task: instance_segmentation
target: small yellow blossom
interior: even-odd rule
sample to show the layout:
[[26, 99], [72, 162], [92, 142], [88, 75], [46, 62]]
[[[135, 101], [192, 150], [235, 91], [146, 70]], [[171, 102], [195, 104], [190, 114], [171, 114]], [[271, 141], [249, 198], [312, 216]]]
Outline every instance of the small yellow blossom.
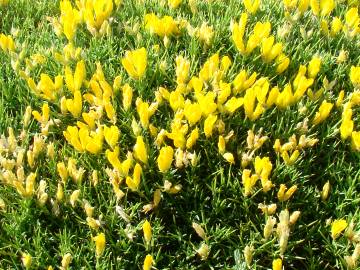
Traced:
[[151, 270], [151, 268], [154, 263], [153, 257], [152, 256], [148, 254], [149, 255], [146, 255], [143, 265], [143, 270]]
[[186, 142], [186, 148], [189, 149], [190, 149], [194, 146], [196, 142], [199, 137], [199, 130], [200, 129], [196, 128], [192, 130]]
[[350, 71], [350, 79], [354, 86], [358, 88], [360, 88], [360, 66], [351, 66]]
[[174, 152], [173, 148], [170, 146], [165, 146], [160, 149], [160, 151], [159, 155], [157, 159], [158, 166], [160, 171], [164, 173], [165, 172], [170, 169], [173, 160]]
[[134, 147], [134, 154], [135, 158], [139, 160], [145, 164], [147, 164], [148, 160], [148, 156], [146, 146], [145, 144], [142, 136], [138, 136], [136, 142], [136, 143]]
[[323, 122], [329, 116], [330, 112], [333, 107], [334, 104], [324, 101], [323, 101], [320, 107], [318, 112], [316, 112], [316, 114], [312, 122], [314, 124], [312, 125], [317, 125]]
[[70, 196], [70, 197], [69, 201], [72, 207], [75, 207], [75, 205], [79, 198], [80, 194], [80, 190], [77, 190], [73, 191], [71, 195]]
[[133, 94], [133, 90], [130, 86], [129, 84], [125, 84], [122, 88], [122, 101], [123, 107], [125, 111], [129, 110], [129, 109], [131, 106]]
[[27, 253], [23, 253], [22, 256], [22, 258], [21, 259], [23, 264], [26, 269], [30, 269], [32, 262], [32, 257], [31, 255]]
[[233, 154], [229, 152], [225, 153], [224, 152], [223, 156], [225, 160], [231, 164], [235, 164], [235, 160]]
[[165, 16], [161, 18], [157, 17], [154, 13], [148, 13], [150, 14], [146, 14], [144, 19], [145, 23], [145, 28], [151, 33], [153, 33], [163, 38], [165, 37], [169, 37], [173, 35], [177, 35], [179, 33], [179, 29], [177, 24], [174, 19], [170, 16]]
[[253, 246], [246, 245], [243, 252], [244, 254], [245, 261], [247, 266], [250, 267], [252, 263], [254, 248]]
[[321, 199], [324, 201], [329, 197], [330, 187], [330, 183], [328, 180], [324, 185], [322, 189], [321, 195]]
[[200, 256], [201, 260], [206, 260], [208, 257], [210, 253], [210, 249], [208, 245], [204, 243], [202, 243], [199, 248], [199, 249], [196, 250], [197, 254]]
[[113, 125], [113, 126], [110, 127], [104, 126], [104, 136], [105, 140], [112, 149], [114, 149], [114, 148], [118, 142], [119, 138], [120, 132], [118, 128], [118, 127]]
[[250, 14], [252, 14], [256, 13], [256, 12], [259, 8], [261, 1], [262, 0], [244, 0], [243, 2], [246, 9]]
[[218, 117], [215, 115], [211, 114], [205, 119], [204, 124], [204, 131], [205, 135], [207, 138], [211, 136], [212, 136], [213, 129], [214, 125], [217, 120]]
[[142, 227], [145, 241], [148, 245], [149, 244], [151, 240], [152, 236], [152, 229], [150, 223], [146, 220], [143, 225]]
[[70, 264], [72, 260], [72, 255], [70, 253], [66, 253], [62, 258], [61, 265], [63, 270], [64, 270], [68, 269]]
[[297, 189], [297, 186], [295, 185], [288, 189], [287, 188], [284, 184], [281, 184], [279, 190], [277, 194], [279, 201], [286, 201], [290, 199]]
[[272, 265], [272, 270], [282, 270], [282, 259], [278, 258], [279, 259], [274, 259]]
[[126, 51], [125, 55], [122, 59], [121, 62], [123, 66], [130, 76], [135, 79], [140, 79], [144, 75], [147, 65], [147, 53], [145, 48], [144, 47], [133, 51]]
[[102, 255], [105, 249], [106, 241], [105, 234], [103, 233], [101, 233], [96, 236], [92, 238], [95, 243], [96, 249], [96, 256], [99, 257]]
[[331, 227], [331, 235], [333, 239], [336, 239], [341, 233], [341, 232], [345, 230], [348, 225], [346, 221], [346, 220], [343, 219], [333, 220]]

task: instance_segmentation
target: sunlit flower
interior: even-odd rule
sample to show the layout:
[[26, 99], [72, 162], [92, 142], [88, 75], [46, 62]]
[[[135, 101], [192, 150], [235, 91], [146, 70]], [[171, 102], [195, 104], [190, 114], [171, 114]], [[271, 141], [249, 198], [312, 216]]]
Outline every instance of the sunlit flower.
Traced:
[[99, 257], [102, 255], [105, 249], [106, 242], [105, 235], [104, 233], [101, 233], [96, 236], [92, 238], [95, 243], [96, 249], [96, 256]]
[[174, 151], [172, 147], [170, 146], [165, 146], [160, 149], [160, 151], [159, 155], [157, 159], [157, 163], [160, 171], [162, 172], [166, 172], [171, 166], [173, 159]]
[[143, 270], [150, 270], [154, 262], [154, 261], [152, 256], [148, 254], [149, 255], [146, 255], [143, 265]]
[[252, 14], [256, 13], [256, 12], [259, 8], [261, 1], [259, 0], [244, 0], [243, 2], [247, 11]]
[[146, 70], [147, 64], [147, 53], [145, 48], [144, 47], [139, 49], [131, 51], [126, 51], [125, 55], [122, 59], [121, 62], [123, 66], [127, 72], [132, 78], [136, 79], [140, 79], [144, 74]]
[[343, 219], [333, 220], [331, 227], [331, 235], [333, 239], [336, 239], [341, 233], [341, 232], [345, 230], [348, 224], [347, 224], [346, 220]]
[[150, 223], [146, 220], [143, 225], [142, 227], [144, 235], [145, 242], [148, 244], [150, 243], [152, 236], [152, 229]]
[[136, 143], [134, 147], [134, 154], [135, 158], [146, 164], [148, 161], [148, 156], [146, 146], [145, 144], [142, 136], [138, 136], [136, 140]]
[[21, 259], [23, 264], [26, 269], [30, 269], [32, 262], [32, 257], [31, 255], [27, 253], [23, 253]]

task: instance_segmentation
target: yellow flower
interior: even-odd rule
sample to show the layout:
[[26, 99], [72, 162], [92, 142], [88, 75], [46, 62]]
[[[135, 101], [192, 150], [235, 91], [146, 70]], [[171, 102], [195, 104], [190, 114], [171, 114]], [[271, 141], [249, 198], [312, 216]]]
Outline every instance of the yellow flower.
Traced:
[[104, 134], [105, 140], [112, 149], [114, 149], [114, 148], [118, 142], [119, 138], [120, 132], [118, 128], [118, 127], [113, 125], [113, 126], [110, 127], [104, 126]]
[[284, 54], [280, 54], [276, 59], [277, 66], [276, 71], [279, 74], [283, 73], [288, 67], [290, 63], [290, 59]]
[[[60, 90], [63, 84], [63, 76], [59, 75], [55, 77], [54, 82], [49, 76], [49, 75], [42, 73], [40, 76], [40, 80], [37, 85], [38, 86], [30, 86], [30, 87], [35, 93], [40, 95], [44, 98], [53, 101], [57, 98], [60, 92]], [[29, 78], [30, 85], [31, 84], [36, 82], [31, 82], [32, 78]], [[36, 90], [31, 88], [36, 87]]]
[[83, 83], [86, 78], [86, 69], [85, 64], [83, 60], [77, 62], [76, 68], [74, 74], [72, 74], [72, 69], [68, 66], [65, 67], [65, 82], [68, 89], [73, 93], [80, 90], [81, 87]]
[[175, 62], [176, 60], [176, 71], [177, 83], [179, 84], [186, 83], [186, 82], [188, 78], [190, 66], [190, 61], [182, 56], [177, 56]]
[[178, 110], [179, 109], [184, 107], [184, 98], [181, 92], [176, 90], [174, 91], [173, 91], [169, 94], [169, 98], [170, 106], [173, 110], [174, 112]]
[[204, 131], [205, 135], [207, 138], [212, 136], [213, 129], [214, 125], [217, 120], [217, 115], [210, 114], [205, 120], [204, 123]]
[[298, 9], [300, 13], [304, 13], [308, 9], [310, 2], [309, 0], [299, 0], [298, 7]]
[[320, 4], [321, 16], [326, 16], [330, 14], [335, 7], [336, 4], [334, 0], [320, 0]]
[[11, 52], [15, 51], [15, 43], [11, 36], [10, 35], [6, 35], [2, 33], [0, 35], [0, 48], [4, 51], [8, 53]]
[[265, 240], [269, 240], [268, 239], [271, 235], [273, 233], [273, 229], [276, 223], [276, 218], [269, 216], [266, 221], [266, 224], [265, 224], [263, 233]]
[[135, 143], [134, 150], [134, 155], [136, 159], [137, 159], [145, 164], [147, 164], [148, 160], [148, 156], [146, 146], [145, 144], [142, 136], [137, 136], [136, 145]]
[[218, 141], [218, 149], [220, 154], [224, 154], [226, 149], [225, 150], [226, 146], [226, 142], [223, 136], [221, 135], [220, 134]]
[[254, 247], [252, 246], [246, 245], [243, 251], [245, 259], [246, 265], [250, 268], [252, 261], [253, 257]]
[[205, 95], [199, 92], [197, 93], [195, 93], [196, 98], [201, 108], [202, 114], [205, 117], [214, 112], [217, 110], [217, 104], [214, 102], [215, 98], [215, 93], [213, 92], [209, 92], [205, 94]]
[[76, 9], [72, 7], [71, 1], [67, 0], [62, 0], [60, 3], [60, 7], [61, 13], [59, 21], [61, 25], [62, 31], [70, 43], [72, 41], [76, 32], [77, 26], [80, 22], [81, 20], [80, 16], [80, 12]]
[[96, 256], [99, 257], [102, 255], [105, 249], [106, 241], [105, 234], [103, 233], [101, 233], [96, 236], [92, 238], [95, 243], [96, 247]]
[[336, 107], [340, 107], [342, 106], [345, 94], [345, 91], [343, 90], [341, 90], [336, 101], [335, 105]]
[[261, 1], [259, 0], [243, 0], [244, 5], [247, 11], [252, 14], [256, 13], [256, 12], [259, 8]]
[[173, 148], [171, 146], [161, 147], [159, 155], [157, 159], [158, 166], [160, 171], [164, 173], [165, 172], [170, 168], [173, 160], [174, 152]]
[[341, 233], [343, 231], [347, 228], [348, 224], [347, 224], [346, 220], [342, 219], [337, 219], [339, 220], [335, 220], [332, 222], [331, 231], [331, 235], [333, 239], [336, 239]]
[[243, 105], [244, 101], [244, 99], [242, 98], [231, 97], [225, 104], [224, 106], [227, 112], [231, 113], [231, 114], [233, 113], [239, 108]]
[[69, 112], [73, 115], [73, 117], [77, 118], [81, 115], [82, 107], [82, 99], [81, 92], [79, 91], [75, 91], [74, 94], [74, 98], [72, 99], [66, 99], [66, 107]]
[[69, 201], [72, 207], [75, 207], [75, 205], [77, 201], [79, 198], [80, 194], [80, 190], [75, 190], [75, 192], [74, 190], [70, 196]]
[[130, 51], [126, 51], [125, 55], [126, 56], [122, 58], [121, 62], [123, 66], [127, 72], [132, 78], [136, 79], [140, 79], [144, 75], [147, 65], [147, 54], [146, 50], [143, 46], [142, 48], [136, 50]]
[[360, 88], [360, 66], [351, 66], [350, 73], [350, 79], [354, 86]]
[[[137, 191], [141, 181], [142, 167], [140, 166], [137, 162], [134, 168], [133, 175], [132, 179], [130, 176], [126, 177], [126, 183], [129, 188], [133, 191]], [[125, 169], [123, 165], [122, 167], [122, 171], [126, 176], [128, 169]]]
[[210, 253], [210, 249], [208, 245], [207, 244], [203, 242], [200, 246], [196, 251], [199, 256], [200, 256], [201, 260], [206, 260], [208, 257]]
[[225, 83], [222, 81], [220, 81], [219, 86], [219, 90], [217, 98], [218, 104], [220, 104], [220, 105], [226, 102], [227, 98], [230, 96], [231, 92], [231, 84], [229, 83]]
[[295, 185], [288, 189], [287, 188], [284, 184], [281, 184], [279, 190], [277, 194], [279, 201], [286, 201], [290, 199], [297, 189], [297, 186]]
[[244, 195], [247, 196], [251, 195], [253, 191], [253, 187], [255, 186], [258, 179], [258, 175], [255, 174], [251, 175], [251, 171], [248, 169], [244, 169], [242, 173], [242, 183], [244, 186]]
[[64, 184], [67, 182], [68, 174], [67, 168], [66, 167], [64, 163], [63, 162], [59, 162], [58, 164], [57, 162], [57, 170], [59, 175], [61, 179]]
[[149, 244], [151, 240], [152, 236], [152, 229], [150, 223], [146, 220], [143, 225], [142, 227], [145, 241], [148, 245]]
[[253, 87], [246, 90], [246, 92], [244, 98], [244, 108], [246, 116], [252, 121], [254, 121], [259, 118], [261, 114], [265, 111], [265, 109], [262, 104], [258, 103], [256, 107], [255, 106], [256, 98], [257, 98], [256, 94], [260, 92], [261, 88], [259, 87]]
[[272, 267], [273, 270], [282, 270], [282, 261], [279, 257], [278, 259], [273, 260]]
[[246, 90], [254, 84], [256, 80], [257, 74], [258, 73], [254, 72], [248, 77], [246, 70], [241, 70], [237, 75], [232, 83], [233, 84], [233, 88], [234, 94], [237, 94], [245, 90]]
[[269, 36], [271, 29], [271, 23], [268, 21], [264, 23], [260, 22], [257, 22], [253, 30], [253, 33], [249, 36], [248, 41], [246, 45], [246, 54], [250, 54], [261, 42], [263, 39]]
[[313, 57], [311, 61], [309, 62], [308, 67], [308, 74], [309, 78], [315, 78], [320, 70], [321, 64], [321, 58], [317, 57]]
[[182, 3], [182, 0], [168, 0], [168, 4], [170, 8], [175, 9]]
[[358, 7], [353, 7], [348, 10], [345, 15], [345, 20], [346, 22], [344, 26], [344, 31], [349, 37], [353, 37], [359, 33], [360, 33], [360, 27], [359, 25], [360, 19], [358, 11]]
[[246, 52], [246, 50], [244, 40], [245, 29], [246, 27], [248, 17], [247, 13], [242, 13], [239, 23], [234, 23], [232, 31], [232, 38], [237, 48], [241, 54], [245, 54]]
[[23, 264], [26, 269], [30, 269], [32, 262], [32, 257], [31, 255], [27, 253], [23, 253], [22, 256], [22, 258], [21, 259]]
[[154, 261], [152, 256], [148, 254], [149, 255], [146, 255], [143, 265], [143, 270], [151, 270], [152, 264], [153, 266]]
[[210, 46], [213, 39], [214, 33], [213, 27], [212, 26], [208, 26], [207, 22], [203, 22], [202, 24], [196, 33], [197, 38], [206, 45], [209, 46]]
[[42, 114], [41, 114], [37, 111], [32, 111], [32, 114], [35, 119], [41, 124], [45, 126], [48, 123], [50, 115], [50, 109], [48, 103], [44, 103], [42, 107]]
[[86, 1], [86, 3], [82, 8], [80, 2], [78, 2], [78, 7], [82, 10], [83, 14], [83, 18], [86, 24], [89, 31], [94, 35], [96, 34], [98, 30], [100, 30], [107, 21], [107, 20], [110, 16], [113, 10], [113, 1], [105, 0], [98, 0], [94, 1]]
[[335, 7], [335, 1], [333, 0], [310, 0], [310, 4], [312, 11], [315, 16], [320, 16], [318, 15], [325, 16], [326, 16], [330, 14]]
[[184, 110], [184, 114], [190, 125], [193, 125], [197, 123], [201, 118], [202, 114], [201, 107], [199, 104], [200, 103], [191, 103], [190, 99], [185, 102]]
[[104, 106], [106, 114], [108, 118], [112, 123], [116, 123], [116, 114], [115, 109], [110, 101], [104, 101]]
[[159, 104], [155, 102], [150, 105], [146, 102], [142, 101], [141, 98], [137, 98], [136, 103], [136, 107], [140, 120], [141, 124], [143, 128], [148, 128], [149, 124], [149, 120], [152, 115], [154, 114], [157, 109], [158, 105]]
[[272, 182], [269, 179], [269, 177], [271, 173], [272, 168], [272, 164], [269, 158], [267, 157], [260, 158], [258, 155], [255, 159], [255, 163], [254, 165], [256, 174], [260, 177], [262, 186], [264, 192], [268, 192], [273, 186]]
[[125, 84], [122, 88], [122, 102], [124, 110], [127, 111], [131, 106], [133, 94], [133, 90], [130, 86], [129, 84]]
[[88, 217], [86, 218], [87, 224], [91, 229], [98, 231], [101, 226], [101, 225], [100, 221], [92, 217]]
[[219, 66], [220, 59], [219, 58], [219, 53], [216, 53], [211, 56], [207, 60], [204, 64], [199, 73], [199, 79], [200, 79], [206, 82], [214, 79], [214, 76], [217, 75]]
[[343, 26], [341, 19], [337, 17], [334, 17], [331, 23], [331, 36], [335, 36], [337, 34], [342, 30]]
[[291, 155], [290, 158], [288, 152], [286, 151], [281, 152], [281, 156], [283, 159], [286, 165], [290, 166], [294, 164], [300, 155], [300, 151], [296, 149]]
[[353, 131], [351, 134], [351, 146], [353, 150], [360, 151], [360, 131]]
[[186, 147], [187, 149], [191, 149], [196, 142], [199, 137], [199, 130], [200, 129], [196, 128], [194, 129], [193, 129], [188, 138], [186, 142]]
[[199, 237], [201, 237], [204, 241], [207, 237], [206, 236], [205, 230], [201, 227], [201, 225], [195, 222], [193, 222], [192, 225], [193, 228]]
[[144, 19], [145, 23], [145, 28], [151, 32], [149, 33], [153, 33], [163, 38], [166, 37], [170, 37], [171, 35], [175, 35], [179, 33], [179, 30], [177, 24], [174, 19], [170, 16], [165, 16], [161, 18], [159, 18], [153, 13], [149, 13], [151, 14], [146, 14]]
[[123, 76], [119, 75], [117, 76], [116, 76], [113, 82], [113, 88], [114, 92], [118, 92], [121, 89], [122, 77]]
[[340, 128], [340, 132], [342, 140], [344, 140], [348, 138], [352, 134], [354, 126], [354, 123], [352, 119], [352, 115], [351, 102], [347, 102], [344, 106], [342, 116], [342, 122]]
[[233, 154], [229, 152], [225, 153], [224, 152], [223, 156], [225, 160], [231, 164], [235, 164], [235, 162]]
[[314, 124], [312, 125], [317, 125], [324, 121], [329, 115], [331, 110], [332, 109], [334, 104], [323, 101], [320, 107], [319, 106], [319, 110], [316, 114], [312, 122]]
[[64, 268], [64, 270], [68, 269], [69, 266], [72, 260], [72, 255], [70, 253], [66, 253], [62, 258], [61, 265], [63, 270]]
[[261, 52], [264, 62], [268, 63], [272, 61], [279, 55], [282, 53], [282, 49], [283, 47], [282, 43], [278, 43], [274, 44], [275, 39], [274, 36], [269, 36], [271, 37], [265, 38], [263, 39], [261, 45]]
[[324, 185], [322, 189], [321, 196], [322, 200], [324, 201], [328, 198], [330, 190], [330, 183], [328, 180]]

